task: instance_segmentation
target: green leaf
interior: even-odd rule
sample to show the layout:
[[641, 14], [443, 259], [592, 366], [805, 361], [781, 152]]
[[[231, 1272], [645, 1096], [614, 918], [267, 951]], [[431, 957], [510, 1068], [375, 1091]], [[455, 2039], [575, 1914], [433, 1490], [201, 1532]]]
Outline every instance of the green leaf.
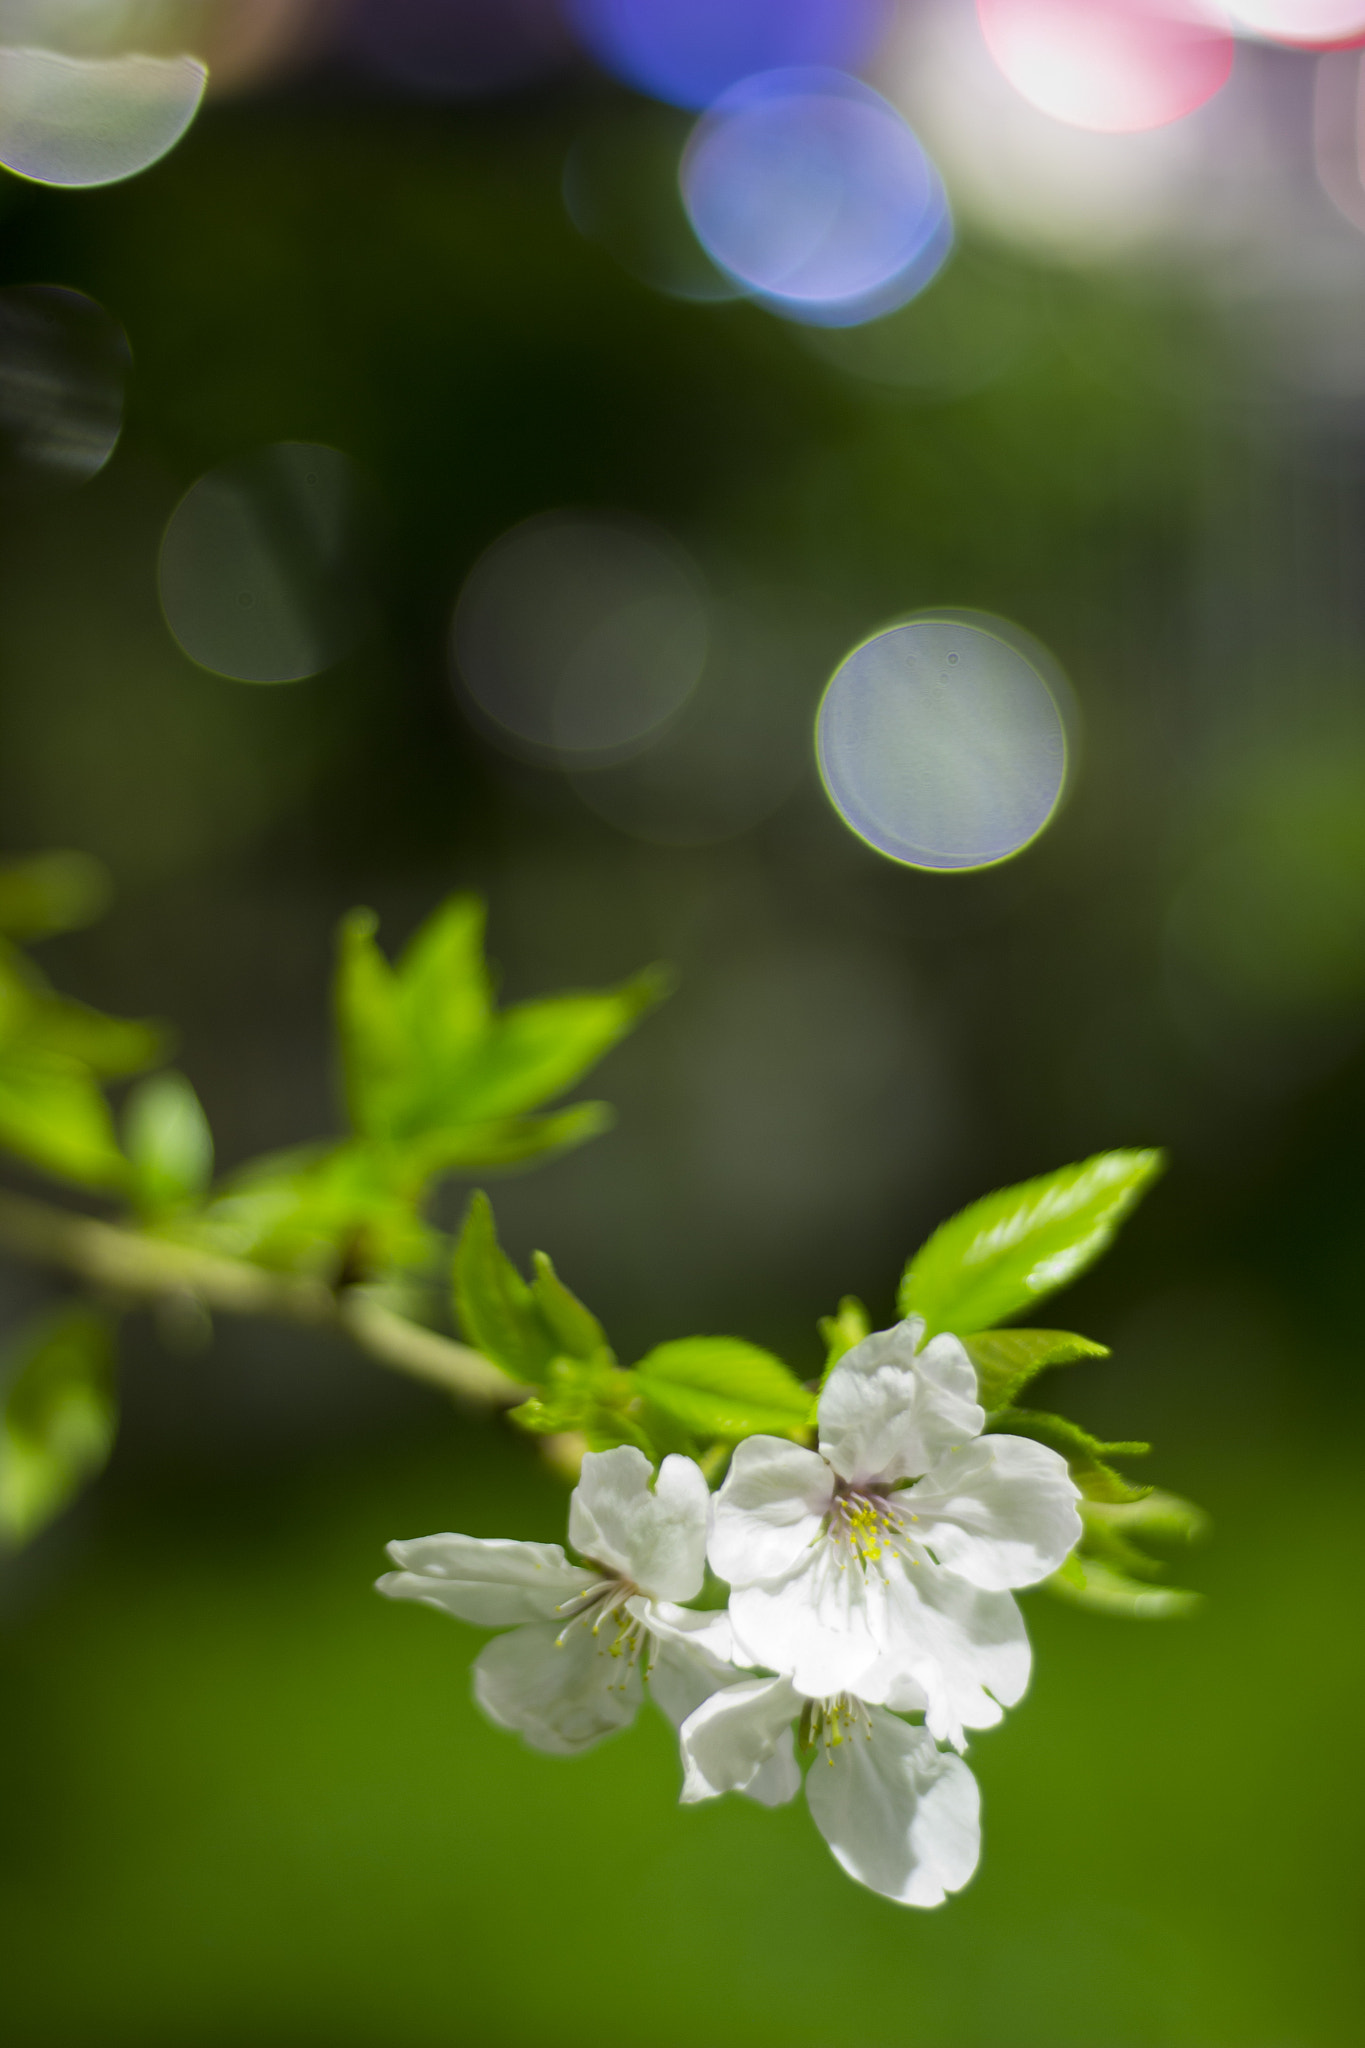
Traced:
[[1110, 1355], [1108, 1347], [1071, 1333], [1033, 1329], [978, 1331], [961, 1338], [978, 1374], [978, 1399], [988, 1411], [1007, 1406], [1039, 1372], [1046, 1368]]
[[940, 1227], [909, 1263], [900, 1286], [900, 1314], [923, 1316], [929, 1337], [942, 1330], [988, 1330], [1072, 1281], [1107, 1248], [1122, 1221], [1164, 1166], [1164, 1156], [1157, 1150], [1113, 1151], [984, 1197]]
[[113, 1188], [127, 1183], [128, 1167], [118, 1148], [108, 1104], [86, 1066], [59, 1055], [10, 1049], [0, 1064], [0, 1145], [53, 1175], [92, 1188]]
[[113, 1337], [107, 1318], [85, 1307], [76, 1307], [44, 1320], [27, 1332], [12, 1363], [0, 1413], [0, 1530], [12, 1543], [23, 1544], [55, 1517], [82, 1485], [105, 1465], [116, 1434]]
[[495, 1016], [485, 1039], [449, 1079], [450, 1096], [462, 1120], [481, 1121], [521, 1114], [565, 1092], [633, 1029], [640, 1019], [669, 993], [672, 979], [660, 968], [650, 968], [613, 990], [566, 995], [523, 1004]]
[[1078, 1548], [1045, 1584], [1049, 1591], [1090, 1609], [1133, 1618], [1159, 1619], [1189, 1615], [1202, 1603], [1198, 1594], [1158, 1584], [1167, 1567], [1140, 1547], [1142, 1540], [1183, 1546], [1199, 1538], [1207, 1529], [1207, 1516], [1191, 1503], [1169, 1493], [1153, 1490], [1138, 1500], [1125, 1503], [1081, 1502], [1084, 1533]]
[[822, 1388], [837, 1363], [871, 1332], [871, 1322], [867, 1309], [857, 1297], [842, 1297], [836, 1316], [821, 1318], [818, 1325], [819, 1333], [828, 1350], [821, 1381]]
[[1053, 1576], [1057, 1580], [1074, 1589], [1083, 1590], [1086, 1582], [1085, 1572], [1080, 1560], [1079, 1551], [1073, 1550], [1064, 1560]]
[[0, 932], [22, 941], [84, 927], [102, 915], [111, 894], [107, 873], [100, 863], [87, 855], [74, 851], [43, 854], [0, 866]]
[[492, 985], [483, 950], [486, 913], [484, 904], [472, 895], [456, 895], [447, 900], [424, 924], [406, 948], [398, 967], [399, 999], [412, 1041], [422, 1062], [433, 1070], [447, 1068], [484, 1036], [492, 1010]]
[[558, 1346], [531, 1289], [500, 1249], [491, 1205], [485, 1195], [477, 1192], [471, 1199], [456, 1248], [454, 1266], [454, 1294], [458, 1317], [470, 1344], [514, 1376], [533, 1383], [542, 1381]]
[[535, 1277], [531, 1285], [531, 1292], [542, 1317], [561, 1352], [574, 1359], [589, 1360], [612, 1357], [603, 1328], [598, 1320], [559, 1279], [547, 1254], [538, 1251], [533, 1254]]
[[647, 1406], [695, 1437], [735, 1442], [750, 1435], [764, 1433], [805, 1441], [814, 1417], [814, 1398], [778, 1357], [742, 1340], [724, 1337], [698, 1337], [678, 1340], [656, 1347], [635, 1367], [635, 1377]]
[[150, 1211], [178, 1206], [201, 1195], [211, 1181], [215, 1150], [211, 1130], [195, 1090], [182, 1074], [168, 1069], [141, 1082], [129, 1095], [123, 1118], [125, 1148], [133, 1170], [134, 1196]]
[[347, 1107], [354, 1129], [365, 1136], [387, 1138], [393, 1134], [405, 1093], [410, 1087], [414, 1053], [394, 972], [374, 940], [378, 919], [367, 909], [351, 911], [339, 927], [334, 999]]
[[1095, 1556], [1136, 1578], [1161, 1578], [1166, 1566], [1141, 1546], [1146, 1543], [1183, 1547], [1203, 1536], [1209, 1523], [1202, 1510], [1180, 1497], [1154, 1489], [1135, 1501], [1109, 1502], [1085, 1498], [1080, 1505], [1084, 1531], [1079, 1551], [1085, 1556]]
[[165, 1057], [172, 1036], [165, 1027], [152, 1021], [119, 1019], [72, 1001], [51, 997], [35, 1002], [24, 1031], [24, 1042], [39, 1050], [59, 1054], [88, 1066], [96, 1075], [109, 1079], [135, 1074]]
[[1142, 1456], [1148, 1454], [1151, 1445], [1140, 1442], [1103, 1443], [1066, 1418], [1049, 1413], [1005, 1407], [992, 1412], [988, 1426], [991, 1431], [1028, 1437], [1050, 1446], [1066, 1457], [1073, 1479], [1089, 1501], [1124, 1505], [1142, 1500], [1152, 1489], [1133, 1486], [1104, 1461], [1113, 1456]]
[[131, 1074], [165, 1056], [169, 1034], [162, 1026], [149, 1022], [119, 1019], [56, 995], [34, 963], [0, 938], [0, 1047], [9, 1052], [53, 1054], [82, 1063], [105, 1078]]
[[0, 938], [0, 1050], [20, 1041], [32, 1014], [37, 994], [45, 990], [43, 981], [26, 957]]
[[[755, 1346], [731, 1338], [693, 1338], [659, 1346], [631, 1372], [616, 1367], [602, 1339], [592, 1358], [555, 1357], [544, 1371], [544, 1397], [529, 1401], [513, 1412], [518, 1425], [537, 1434], [580, 1431], [595, 1450], [622, 1443], [634, 1443], [655, 1461], [669, 1451], [693, 1452], [699, 1443], [732, 1444], [752, 1434], [767, 1433], [803, 1440], [808, 1434], [815, 1402], [779, 1359]], [[590, 1317], [585, 1325], [560, 1332], [585, 1348], [601, 1327]]]
[[422, 1222], [413, 1193], [403, 1182], [402, 1163], [378, 1146], [350, 1140], [334, 1146], [299, 1148], [257, 1159], [230, 1179], [204, 1208], [174, 1219], [172, 1232], [177, 1238], [280, 1270], [306, 1274], [333, 1286], [428, 1269], [439, 1251], [439, 1238]]
[[653, 1425], [658, 1418], [685, 1436], [706, 1443], [717, 1441], [734, 1444], [756, 1434], [778, 1436], [804, 1443], [809, 1437], [809, 1420], [796, 1421], [782, 1409], [770, 1410], [734, 1397], [706, 1392], [661, 1381], [641, 1381], [646, 1414]]
[[593, 1451], [629, 1443], [640, 1449], [655, 1463], [669, 1449], [687, 1449], [686, 1440], [676, 1440], [666, 1431], [659, 1442], [646, 1430], [634, 1375], [619, 1370], [606, 1355], [592, 1362], [557, 1355], [548, 1366], [542, 1395], [528, 1400], [511, 1411], [511, 1418], [518, 1427], [536, 1435], [579, 1434]]
[[473, 896], [456, 896], [443, 905], [412, 940], [395, 973], [376, 944], [374, 915], [363, 910], [343, 922], [335, 1001], [349, 1114], [359, 1135], [403, 1148], [415, 1183], [450, 1170], [513, 1166], [561, 1152], [602, 1132], [612, 1120], [607, 1105], [590, 1103], [538, 1118], [527, 1114], [577, 1081], [667, 991], [660, 970], [651, 970], [614, 990], [557, 997], [494, 1014], [491, 979], [482, 953], [484, 906]]
[[656, 1466], [664, 1455], [680, 1446], [666, 1438], [661, 1442], [632, 1414], [607, 1408], [592, 1409], [583, 1422], [582, 1431], [590, 1451], [602, 1451], [629, 1444], [637, 1448]]
[[1090, 1610], [1128, 1618], [1156, 1620], [1187, 1617], [1202, 1605], [1202, 1596], [1194, 1592], [1139, 1581], [1102, 1559], [1074, 1554], [1061, 1569], [1043, 1582], [1049, 1593]]
[[1082, 1510], [1091, 1538], [1098, 1538], [1102, 1532], [1110, 1541], [1117, 1536], [1126, 1541], [1138, 1538], [1176, 1545], [1183, 1545], [1202, 1540], [1209, 1532], [1210, 1518], [1204, 1510], [1184, 1498], [1160, 1489], [1152, 1489], [1135, 1502], [1123, 1504], [1087, 1503]]
[[418, 1176], [454, 1169], [475, 1170], [518, 1165], [573, 1149], [613, 1126], [615, 1114], [608, 1104], [593, 1102], [541, 1116], [508, 1117], [494, 1122], [460, 1124], [431, 1130], [409, 1141], [407, 1148]]

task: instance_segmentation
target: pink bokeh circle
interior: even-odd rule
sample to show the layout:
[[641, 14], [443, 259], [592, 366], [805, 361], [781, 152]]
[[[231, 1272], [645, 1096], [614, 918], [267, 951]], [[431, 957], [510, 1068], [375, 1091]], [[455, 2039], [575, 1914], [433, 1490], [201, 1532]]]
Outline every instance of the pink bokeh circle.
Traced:
[[1262, 38], [1298, 48], [1321, 50], [1347, 48], [1365, 42], [1365, 0], [1233, 0], [1232, 13], [1236, 25]]
[[1222, 7], [1200, 0], [976, 0], [984, 39], [1002, 73], [1026, 100], [1054, 118], [1087, 129], [1116, 133], [1141, 131], [1163, 126], [1195, 110], [1217, 92], [1230, 75], [1235, 45], [1230, 22]]

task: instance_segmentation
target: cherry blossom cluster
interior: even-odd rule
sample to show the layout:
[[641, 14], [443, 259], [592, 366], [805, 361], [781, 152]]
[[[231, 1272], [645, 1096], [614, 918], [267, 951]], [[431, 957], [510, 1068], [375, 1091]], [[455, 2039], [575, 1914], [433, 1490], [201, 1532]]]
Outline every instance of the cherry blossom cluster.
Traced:
[[[1060, 1454], [1026, 1437], [984, 1432], [976, 1371], [961, 1341], [944, 1333], [923, 1344], [924, 1322], [914, 1317], [863, 1339], [833, 1367], [818, 1401], [817, 1448], [761, 1433], [740, 1442], [717, 1494], [694, 1459], [670, 1454], [657, 1468], [631, 1444], [587, 1454], [570, 1504], [568, 1536], [577, 1564], [557, 1545], [446, 1534], [393, 1543], [381, 1592], [434, 1605], [466, 1622], [501, 1630], [473, 1663], [475, 1699], [491, 1719], [547, 1753], [574, 1755], [626, 1726], [649, 1694], [679, 1732], [685, 1804], [733, 1791], [772, 1806], [804, 1793], [816, 1824], [842, 1867], [859, 1882], [907, 1906], [934, 1907], [971, 1879], [980, 1847], [978, 1786], [963, 1757], [969, 1730], [992, 1727], [1025, 1693], [1031, 1647], [1013, 1593], [1053, 1574], [1082, 1536], [1077, 1489]], [[718, 1580], [730, 1590], [726, 1607], [694, 1605]]]

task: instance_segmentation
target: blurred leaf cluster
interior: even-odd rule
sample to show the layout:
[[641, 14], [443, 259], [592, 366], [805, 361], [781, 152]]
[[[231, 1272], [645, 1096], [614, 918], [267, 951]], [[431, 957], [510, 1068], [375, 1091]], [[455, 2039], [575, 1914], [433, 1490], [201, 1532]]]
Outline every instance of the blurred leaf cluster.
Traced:
[[0, 1421], [0, 1536], [13, 1543], [24, 1543], [65, 1507], [83, 1483], [102, 1468], [112, 1448], [117, 1427], [114, 1333], [109, 1317], [92, 1308], [74, 1306], [29, 1327], [8, 1364]]
[[342, 923], [333, 999], [350, 1136], [254, 1161], [190, 1211], [178, 1210], [172, 1227], [217, 1251], [291, 1271], [307, 1271], [336, 1286], [430, 1271], [440, 1262], [444, 1246], [424, 1221], [424, 1204], [440, 1175], [520, 1165], [551, 1158], [605, 1131], [612, 1118], [608, 1105], [595, 1101], [537, 1114], [573, 1086], [668, 992], [667, 976], [654, 968], [611, 990], [570, 994], [498, 1010], [483, 947], [485, 907], [472, 896], [455, 896], [418, 931], [395, 967], [376, 941], [377, 921], [369, 911], [355, 910]]
[[[173, 1068], [153, 1072], [130, 1089], [117, 1122], [105, 1086], [163, 1061], [170, 1039], [161, 1026], [113, 1019], [57, 995], [15, 942], [70, 928], [98, 913], [106, 894], [100, 869], [80, 856], [61, 854], [13, 864], [0, 878], [0, 1147], [62, 1182], [121, 1203], [142, 1238], [313, 1281], [336, 1294], [365, 1286], [423, 1313], [450, 1249], [425, 1216], [433, 1186], [444, 1174], [546, 1160], [606, 1129], [612, 1112], [600, 1101], [547, 1111], [667, 993], [667, 977], [649, 970], [612, 990], [569, 994], [499, 1009], [484, 949], [484, 907], [469, 895], [451, 898], [422, 926], [395, 967], [380, 952], [373, 914], [357, 910], [343, 921], [333, 995], [348, 1135], [258, 1159], [215, 1184], [213, 1132], [191, 1083]], [[114, 1431], [111, 1311], [82, 1309], [58, 1324], [38, 1322], [14, 1349], [0, 1411], [0, 1529], [16, 1540], [33, 1534], [106, 1459]]]
[[0, 1146], [50, 1175], [94, 1190], [128, 1192], [133, 1171], [118, 1142], [103, 1084], [140, 1072], [165, 1056], [166, 1034], [156, 1025], [113, 1018], [57, 995], [17, 942], [76, 928], [98, 914], [106, 895], [99, 866], [77, 854], [55, 854], [13, 864], [0, 871]]

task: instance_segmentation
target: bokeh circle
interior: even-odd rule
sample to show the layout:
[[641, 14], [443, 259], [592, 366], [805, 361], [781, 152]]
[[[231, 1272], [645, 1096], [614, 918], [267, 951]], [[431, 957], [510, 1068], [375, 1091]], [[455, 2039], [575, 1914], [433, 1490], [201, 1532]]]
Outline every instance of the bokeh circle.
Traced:
[[453, 623], [452, 649], [465, 696], [494, 736], [535, 758], [587, 765], [624, 759], [659, 735], [689, 698], [700, 677], [708, 646], [708, 609], [699, 571], [670, 536], [645, 521], [587, 512], [563, 511], [537, 515], [500, 536], [475, 563], [460, 592]]
[[362, 630], [365, 614], [364, 581], [360, 571], [364, 495], [355, 467], [343, 453], [324, 444], [278, 443], [209, 472], [190, 489], [171, 516], [163, 539], [159, 567], [160, 596], [167, 623], [183, 650], [201, 667], [236, 680], [255, 683], [291, 683], [320, 673], [348, 654]]
[[1161, 127], [1192, 112], [1219, 91], [1231, 74], [1235, 45], [1228, 16], [1210, 0], [1066, 0], [976, 0], [985, 42], [1004, 76], [1027, 101], [1062, 122], [1109, 133], [1130, 133]]
[[0, 289], [0, 487], [7, 491], [73, 488], [96, 475], [112, 455], [122, 429], [126, 383], [132, 359], [120, 325], [91, 298], [63, 287], [40, 285]]
[[988, 626], [957, 616], [925, 614], [877, 633], [852, 651], [831, 677], [817, 713], [816, 752], [825, 791], [845, 824], [876, 851], [908, 866], [941, 872], [991, 867], [1021, 851], [1043, 831], [1058, 810], [1067, 779], [1069, 751], [1066, 716], [1041, 662], [1029, 659], [1026, 640], [1002, 621]]
[[207, 83], [207, 66], [192, 56], [159, 57], [136, 52], [111, 56], [77, 56], [41, 48], [0, 46], [0, 164], [30, 182], [66, 188], [91, 188], [122, 181], [151, 167], [180, 141], [199, 111]]
[[948, 254], [952, 232], [947, 200], [938, 174], [903, 116], [871, 88], [837, 71], [798, 68], [754, 76], [721, 97], [698, 124], [684, 154], [680, 175], [684, 198], [696, 235], [716, 262], [766, 304], [790, 317], [818, 324], [853, 324], [889, 312], [923, 289]]
[[1231, 15], [1239, 28], [1266, 40], [1294, 47], [1319, 50], [1349, 48], [1365, 42], [1365, 0], [1234, 0]]
[[586, 47], [605, 69], [654, 97], [697, 110], [708, 106], [723, 92], [749, 76], [790, 66], [826, 66], [857, 71], [872, 58], [892, 16], [892, 0], [568, 0], [568, 15]]

